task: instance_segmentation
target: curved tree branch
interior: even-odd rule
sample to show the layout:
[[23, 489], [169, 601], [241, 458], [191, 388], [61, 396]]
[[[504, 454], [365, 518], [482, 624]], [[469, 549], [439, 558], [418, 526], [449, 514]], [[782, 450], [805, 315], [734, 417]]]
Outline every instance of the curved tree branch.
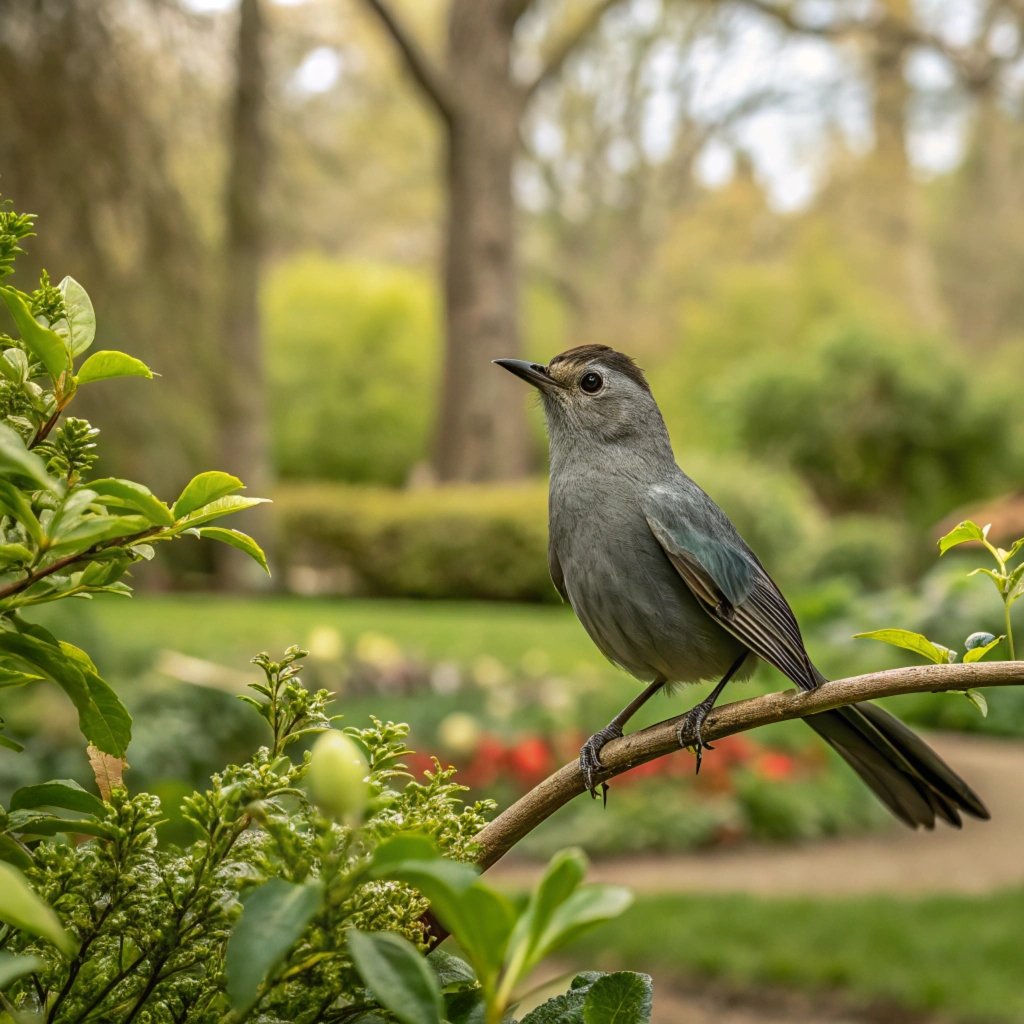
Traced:
[[[917, 666], [872, 673], [826, 683], [810, 692], [784, 690], [717, 707], [706, 720], [702, 732], [705, 740], [713, 740], [776, 722], [800, 718], [866, 700], [909, 693], [953, 691], [996, 686], [1024, 685], [1024, 661]], [[578, 762], [574, 761], [558, 770], [489, 823], [474, 837], [480, 848], [479, 865], [484, 871], [563, 805], [586, 791]], [[683, 716], [678, 716], [609, 743], [600, 754], [606, 769], [601, 779], [608, 780], [635, 766], [680, 750], [675, 731]]]
[[449, 84], [444, 73], [426, 53], [407, 25], [400, 19], [387, 0], [364, 0], [364, 5], [372, 10], [387, 31], [401, 55], [407, 69], [423, 93], [434, 105], [445, 121], [450, 122], [453, 116], [453, 105]]

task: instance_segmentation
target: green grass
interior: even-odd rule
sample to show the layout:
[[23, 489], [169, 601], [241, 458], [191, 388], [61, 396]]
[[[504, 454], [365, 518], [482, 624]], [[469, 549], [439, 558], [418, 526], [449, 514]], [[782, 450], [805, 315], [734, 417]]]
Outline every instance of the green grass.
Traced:
[[712, 979], [744, 990], [766, 986], [841, 994], [856, 1003], [891, 1003], [909, 1010], [941, 1012], [944, 1018], [957, 1021], [1018, 1022], [1024, 1019], [1024, 988], [1019, 981], [1021, 929], [1024, 918], [1024, 889], [987, 896], [936, 896], [921, 898], [773, 899], [736, 895], [664, 895], [640, 898], [624, 917], [574, 946], [573, 957], [593, 968], [649, 970], [678, 978], [683, 989], [688, 979]]
[[160, 647], [242, 668], [258, 650], [277, 651], [292, 643], [307, 644], [314, 630], [325, 626], [337, 630], [348, 644], [364, 633], [382, 634], [396, 641], [406, 653], [429, 660], [454, 660], [465, 663], [486, 654], [512, 666], [518, 663], [526, 652], [544, 651], [555, 673], [608, 668], [568, 608], [492, 603], [322, 599], [291, 597], [240, 598], [220, 595], [141, 596], [129, 600], [113, 598], [38, 609], [31, 617], [60, 630], [60, 635], [83, 645], [101, 660], [107, 648], [115, 657], [150, 654]]

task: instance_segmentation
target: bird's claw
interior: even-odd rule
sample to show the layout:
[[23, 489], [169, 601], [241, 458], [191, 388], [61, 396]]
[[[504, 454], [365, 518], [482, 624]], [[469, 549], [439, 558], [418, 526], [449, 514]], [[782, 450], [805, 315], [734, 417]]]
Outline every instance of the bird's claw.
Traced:
[[[579, 762], [586, 790], [590, 792], [593, 799], [597, 799], [597, 775], [602, 771], [604, 767], [600, 759], [600, 750], [610, 741], [624, 736], [621, 728], [609, 726], [592, 735], [580, 749]], [[608, 788], [607, 783], [601, 782], [603, 803], [606, 805]]]
[[696, 756], [696, 765], [695, 774], [699, 775], [702, 763], [703, 750], [715, 750], [713, 745], [703, 740], [702, 733], [703, 725], [712, 708], [702, 702], [690, 710], [681, 720], [676, 728], [676, 737], [680, 747], [692, 748]]

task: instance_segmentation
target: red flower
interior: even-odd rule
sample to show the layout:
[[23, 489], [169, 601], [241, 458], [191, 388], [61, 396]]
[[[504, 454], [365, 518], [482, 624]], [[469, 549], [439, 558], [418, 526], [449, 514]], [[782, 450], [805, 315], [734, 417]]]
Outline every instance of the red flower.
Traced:
[[763, 754], [756, 762], [756, 770], [765, 778], [775, 780], [784, 780], [792, 777], [798, 767], [795, 759], [786, 753], [775, 751], [770, 751]]
[[554, 768], [552, 754], [547, 744], [537, 736], [523, 738], [509, 753], [509, 764], [518, 781], [525, 787], [531, 787], [545, 778]]

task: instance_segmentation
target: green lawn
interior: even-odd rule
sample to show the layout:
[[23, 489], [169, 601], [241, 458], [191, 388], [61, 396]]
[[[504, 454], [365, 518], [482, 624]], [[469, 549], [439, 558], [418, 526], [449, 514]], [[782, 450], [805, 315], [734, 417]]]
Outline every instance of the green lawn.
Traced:
[[108, 598], [37, 610], [31, 617], [60, 629], [62, 636], [80, 643], [101, 658], [107, 648], [115, 657], [150, 654], [155, 648], [168, 648], [223, 664], [245, 667], [251, 655], [261, 650], [277, 651], [292, 643], [307, 644], [316, 629], [326, 627], [337, 630], [348, 644], [363, 633], [380, 633], [396, 641], [407, 653], [432, 661], [451, 659], [465, 663], [485, 654], [515, 666], [527, 652], [543, 651], [553, 671], [561, 673], [608, 667], [568, 608], [494, 603], [322, 599], [276, 596], [241, 598], [222, 595], [178, 595], [170, 596], [137, 596], [131, 599]]
[[688, 978], [713, 979], [744, 990], [764, 986], [841, 994], [856, 1003], [887, 1002], [911, 1010], [941, 1012], [944, 1019], [968, 1022], [1018, 1022], [1024, 1019], [1024, 987], [1020, 983], [1021, 930], [1024, 919], [1024, 891], [1015, 890], [990, 896], [939, 896], [901, 900], [885, 896], [851, 899], [767, 899], [736, 895], [669, 895], [641, 898], [624, 917], [574, 946], [573, 957], [590, 968], [626, 967], [678, 978], [683, 989]]

